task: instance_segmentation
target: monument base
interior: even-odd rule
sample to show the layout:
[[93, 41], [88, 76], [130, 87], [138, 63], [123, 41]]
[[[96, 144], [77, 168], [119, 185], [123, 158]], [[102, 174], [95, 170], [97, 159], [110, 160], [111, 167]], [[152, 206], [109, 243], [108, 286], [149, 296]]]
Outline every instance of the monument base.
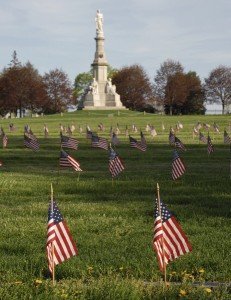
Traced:
[[123, 110], [127, 110], [129, 109], [123, 106], [122, 107], [108, 106], [85, 106], [87, 107], [83, 107], [82, 110], [118, 110], [116, 111]]

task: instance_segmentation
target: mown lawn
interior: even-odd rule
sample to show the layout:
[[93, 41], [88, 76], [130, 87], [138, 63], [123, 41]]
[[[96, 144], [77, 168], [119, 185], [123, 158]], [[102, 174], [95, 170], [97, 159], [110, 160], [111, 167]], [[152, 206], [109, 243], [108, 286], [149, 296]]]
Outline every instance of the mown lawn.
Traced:
[[[231, 299], [230, 285], [223, 285], [211, 289], [205, 286], [205, 282], [231, 283], [231, 267], [230, 250], [231, 246], [230, 197], [230, 146], [223, 143], [223, 131], [225, 127], [230, 135], [231, 116], [179, 116], [171, 117], [133, 112], [81, 111], [80, 112], [36, 118], [2, 120], [1, 124], [7, 135], [9, 140], [7, 149], [0, 149], [0, 159], [3, 163], [0, 172], [0, 227], [2, 232], [0, 242], [0, 272], [1, 276], [0, 291], [0, 299], [179, 299]], [[162, 276], [158, 269], [156, 256], [152, 249], [153, 224], [154, 220], [153, 216], [157, 182], [159, 183], [161, 198], [175, 214], [181, 224], [193, 247], [193, 251], [169, 264], [167, 268], [167, 278], [170, 283], [169, 287], [164, 289], [161, 283]], [[55, 198], [77, 244], [79, 255], [56, 267], [56, 284], [53, 288], [49, 275], [45, 253], [46, 239], [47, 215], [51, 183], [53, 183]], [[110, 127], [116, 128], [118, 123], [121, 132], [118, 136], [121, 142], [115, 149], [124, 162], [126, 169], [112, 182], [108, 169], [108, 153], [104, 150], [91, 148], [90, 141], [85, 138], [86, 125], [90, 126], [92, 130], [109, 139]], [[60, 123], [66, 126], [73, 123], [77, 129], [72, 136], [79, 140], [79, 150], [66, 150], [72, 156], [79, 161], [83, 171], [80, 175], [70, 169], [59, 170], [58, 161], [60, 148], [59, 127]], [[176, 125], [179, 120], [185, 127], [177, 134], [188, 150], [180, 154], [186, 164], [187, 170], [185, 175], [174, 183], [171, 178], [172, 147], [168, 143], [169, 128]], [[198, 138], [192, 139], [192, 128], [198, 122], [211, 124], [210, 134], [215, 150], [208, 158], [206, 145], [198, 142]], [[132, 137], [139, 139], [139, 133], [131, 132], [132, 123], [145, 133], [148, 146], [147, 152], [143, 152], [130, 148], [125, 132], [126, 124]], [[23, 127], [28, 123], [40, 142], [40, 149], [37, 153], [23, 147]], [[154, 139], [145, 129], [147, 124], [154, 125], [158, 134]], [[44, 122], [48, 125], [50, 136], [44, 139], [43, 130]], [[220, 127], [220, 134], [213, 132], [212, 125], [215, 121]], [[8, 126], [11, 121], [18, 129], [9, 133]], [[101, 133], [96, 126], [101, 122], [105, 125], [105, 131]], [[193, 286], [192, 282], [200, 282], [201, 286]], [[83, 133], [79, 133], [79, 127], [83, 128]], [[162, 131], [162, 122], [166, 129]], [[206, 136], [208, 132], [201, 130]]]

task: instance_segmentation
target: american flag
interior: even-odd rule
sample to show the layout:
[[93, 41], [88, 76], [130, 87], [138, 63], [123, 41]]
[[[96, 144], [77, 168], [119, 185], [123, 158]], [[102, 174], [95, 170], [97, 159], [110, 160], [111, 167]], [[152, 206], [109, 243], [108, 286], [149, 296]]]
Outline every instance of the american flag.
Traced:
[[108, 143], [106, 139], [98, 136], [94, 134], [93, 134], [91, 139], [91, 143], [92, 147], [96, 148], [100, 148], [106, 150], [108, 150]]
[[219, 127], [214, 121], [213, 127], [214, 131], [218, 133], [221, 131], [219, 131]]
[[133, 138], [134, 137], [129, 136], [130, 146], [130, 147], [139, 149], [139, 150], [144, 152], [145, 150], [146, 152], [147, 146], [147, 145], [140, 142]]
[[231, 143], [231, 139], [228, 134], [226, 130], [224, 130], [224, 143], [226, 144], [230, 144]]
[[121, 160], [115, 151], [111, 148], [109, 150], [109, 170], [113, 178], [114, 177], [115, 177], [125, 169], [125, 168]]
[[48, 219], [47, 238], [46, 249], [48, 261], [48, 266], [51, 273], [55, 272], [54, 271], [54, 266], [60, 264], [66, 260], [78, 254], [78, 251], [66, 223], [61, 214], [55, 201], [51, 201], [48, 212]]
[[59, 165], [62, 167], [71, 167], [76, 171], [82, 171], [81, 167], [80, 169], [80, 164], [73, 158], [63, 150], [61, 150], [60, 154]]
[[147, 145], [145, 137], [142, 131], [140, 132], [141, 138], [141, 142], [140, 140], [141, 147], [144, 149], [141, 151], [146, 151], [147, 149]]
[[152, 137], [158, 136], [157, 135], [157, 134], [156, 130], [154, 126], [151, 126], [150, 129], [150, 133]]
[[61, 135], [61, 146], [64, 148], [68, 148], [76, 150], [78, 149], [78, 143], [77, 139], [71, 137], [65, 136], [61, 134], [60, 137]]
[[173, 153], [172, 170], [172, 176], [173, 180], [175, 180], [183, 175], [186, 169], [184, 164], [179, 155], [177, 151], [174, 149]]
[[208, 131], [210, 129], [210, 125], [205, 123], [203, 123], [203, 128]]
[[199, 141], [204, 142], [202, 143], [207, 143], [207, 139], [200, 131], [199, 136]]
[[8, 138], [5, 133], [3, 129], [1, 127], [2, 136], [2, 140], [3, 148], [6, 148], [7, 147], [8, 139]]
[[179, 138], [175, 137], [175, 147], [181, 149], [181, 150], [186, 151], [186, 148]]
[[192, 247], [182, 229], [180, 225], [177, 221], [173, 214], [169, 211], [165, 204], [161, 200], [160, 202], [161, 218], [160, 216], [157, 203], [156, 202], [155, 214], [154, 229], [153, 248], [155, 252], [156, 250], [160, 270], [163, 272], [167, 264], [180, 256], [192, 251]]
[[91, 130], [87, 127], [86, 132], [86, 137], [87, 139], [91, 139], [93, 134]]
[[45, 137], [48, 137], [49, 133], [49, 130], [46, 124], [44, 124], [44, 133]]
[[38, 151], [39, 149], [39, 144], [38, 140], [33, 138], [28, 134], [25, 133], [24, 136], [24, 143], [25, 147], [29, 148], [35, 151]]
[[170, 128], [169, 137], [169, 143], [170, 145], [174, 145], [175, 143], [175, 135]]
[[118, 145], [120, 142], [116, 134], [116, 133], [113, 132], [112, 136], [111, 141], [113, 145]]
[[212, 154], [210, 153], [214, 152], [214, 148], [210, 137], [208, 134], [207, 145], [207, 150], [208, 154]]

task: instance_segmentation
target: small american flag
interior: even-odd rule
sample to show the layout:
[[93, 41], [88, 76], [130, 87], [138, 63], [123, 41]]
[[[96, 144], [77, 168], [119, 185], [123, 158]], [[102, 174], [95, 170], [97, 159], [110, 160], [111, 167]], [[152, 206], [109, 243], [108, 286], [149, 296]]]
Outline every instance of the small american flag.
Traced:
[[109, 150], [109, 170], [113, 178], [114, 177], [115, 177], [125, 169], [123, 163], [115, 151], [111, 148]]
[[62, 167], [71, 167], [76, 171], [82, 171], [81, 167], [80, 169], [80, 164], [73, 158], [63, 150], [61, 150], [60, 154], [59, 165]]
[[181, 150], [186, 151], [186, 148], [179, 138], [175, 137], [175, 147], [181, 149]]
[[170, 130], [169, 135], [169, 143], [170, 145], [174, 145], [175, 143], [175, 134], [171, 131], [173, 130]]
[[120, 142], [116, 134], [116, 133], [113, 132], [112, 135], [111, 141], [113, 145], [118, 145]]
[[140, 132], [141, 138], [141, 142], [140, 140], [141, 147], [144, 149], [141, 151], [146, 151], [147, 149], [147, 143], [144, 135], [142, 131]]
[[73, 240], [68, 227], [61, 214], [55, 201], [51, 201], [48, 212], [48, 220], [47, 237], [46, 250], [48, 262], [48, 266], [51, 273], [55, 272], [54, 271], [54, 266], [60, 264], [66, 260], [78, 254], [77, 248]]
[[220, 131], [219, 130], [219, 126], [214, 122], [213, 126], [214, 132], [215, 132], [219, 133]]
[[145, 142], [145, 144], [140, 142], [133, 138], [134, 137], [129, 136], [130, 146], [131, 148], [135, 148], [139, 149], [139, 150], [144, 152], [145, 150], [146, 152], [147, 146]]
[[207, 139], [200, 131], [199, 136], [199, 141], [204, 142], [202, 143], [207, 143]]
[[65, 136], [61, 134], [60, 133], [61, 139], [61, 146], [64, 148], [68, 148], [76, 150], [78, 149], [78, 143], [77, 139], [71, 137]]
[[25, 133], [24, 136], [24, 146], [31, 149], [35, 151], [38, 151], [39, 149], [39, 143], [37, 139], [34, 139], [34, 136], [32, 139], [31, 135]]
[[173, 180], [175, 180], [183, 175], [186, 169], [184, 164], [179, 155], [177, 151], [174, 149], [173, 153], [172, 170], [172, 176]]
[[86, 132], [86, 137], [87, 139], [91, 139], [93, 134], [91, 130], [89, 130], [91, 129], [87, 127]]
[[108, 143], [106, 139], [98, 136], [95, 134], [93, 134], [91, 139], [91, 143], [92, 147], [96, 148], [100, 148], [106, 150], [108, 150]]
[[230, 144], [231, 143], [231, 139], [228, 134], [226, 130], [224, 130], [224, 143], [226, 144]]
[[153, 248], [155, 252], [156, 250], [160, 270], [163, 272], [167, 264], [180, 256], [192, 251], [192, 247], [182, 229], [180, 225], [177, 221], [173, 214], [169, 211], [164, 203], [160, 201], [161, 218], [160, 216], [157, 203], [156, 202], [155, 214], [154, 229]]
[[214, 147], [211, 140], [210, 136], [208, 134], [207, 145], [207, 151], [209, 155], [213, 152], [214, 152]]

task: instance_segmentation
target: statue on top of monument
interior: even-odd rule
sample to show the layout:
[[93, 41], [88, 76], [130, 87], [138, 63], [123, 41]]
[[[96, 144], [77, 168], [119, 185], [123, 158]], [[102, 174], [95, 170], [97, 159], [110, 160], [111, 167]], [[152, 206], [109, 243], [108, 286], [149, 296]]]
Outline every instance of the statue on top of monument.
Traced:
[[101, 11], [98, 9], [96, 13], [96, 19], [95, 17], [96, 26], [96, 30], [97, 34], [103, 34], [103, 14], [99, 12]]

